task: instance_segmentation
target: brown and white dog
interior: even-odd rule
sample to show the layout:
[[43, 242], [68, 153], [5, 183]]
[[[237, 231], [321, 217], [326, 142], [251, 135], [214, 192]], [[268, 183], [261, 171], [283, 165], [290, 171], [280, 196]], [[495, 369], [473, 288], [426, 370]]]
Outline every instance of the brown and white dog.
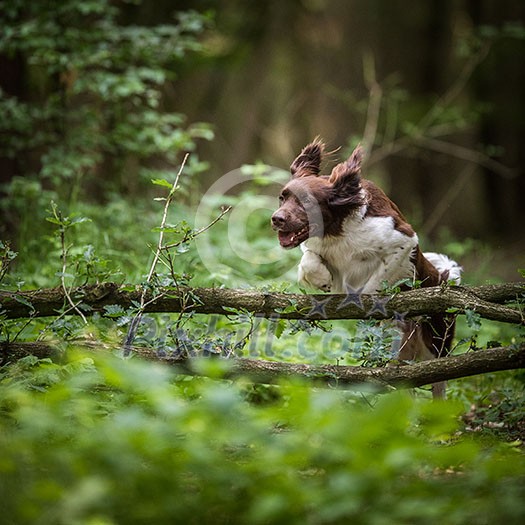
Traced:
[[[392, 285], [403, 279], [420, 281], [422, 287], [435, 286], [445, 281], [460, 282], [461, 267], [444, 255], [433, 253], [422, 253], [416, 233], [395, 204], [373, 183], [361, 177], [362, 150], [359, 146], [346, 161], [335, 166], [329, 176], [319, 175], [325, 145], [318, 139], [304, 148], [291, 165], [292, 178], [281, 191], [279, 209], [272, 215], [272, 227], [277, 230], [280, 243], [283, 248], [289, 249], [301, 246], [303, 254], [298, 271], [299, 282], [331, 293], [375, 293], [380, 291], [384, 282]], [[428, 318], [401, 322], [403, 335], [398, 356], [400, 360], [424, 360], [448, 355], [454, 333], [454, 318], [446, 315], [433, 315]], [[433, 397], [445, 397], [445, 383], [433, 384]]]

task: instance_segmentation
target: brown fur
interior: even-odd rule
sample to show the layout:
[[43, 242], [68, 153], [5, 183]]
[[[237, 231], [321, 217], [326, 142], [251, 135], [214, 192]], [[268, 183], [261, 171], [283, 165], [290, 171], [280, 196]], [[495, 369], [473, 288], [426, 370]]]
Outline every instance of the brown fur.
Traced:
[[[293, 162], [290, 168], [292, 178], [282, 191], [280, 197], [280, 207], [272, 217], [272, 225], [279, 233], [281, 244], [286, 248], [293, 248], [313, 236], [339, 236], [343, 234], [343, 226], [346, 218], [366, 206], [364, 217], [392, 217], [395, 229], [408, 237], [414, 237], [415, 231], [405, 218], [395, 203], [390, 200], [382, 190], [370, 181], [361, 178], [362, 149], [358, 147], [347, 160], [336, 165], [329, 176], [320, 176], [320, 167], [325, 148], [322, 142], [317, 139], [312, 143], [307, 145]], [[406, 321], [403, 325], [404, 335], [399, 358], [403, 360], [425, 359], [444, 356], [450, 351], [454, 332], [454, 317], [446, 315], [434, 315], [415, 321]], [[427, 260], [417, 245], [410, 258], [414, 266], [414, 278], [419, 281], [423, 287], [436, 286], [448, 279], [448, 271], [442, 274]], [[436, 391], [444, 393], [441, 384]]]
[[362, 186], [369, 196], [367, 212], [367, 216], [392, 216], [394, 220], [394, 225], [397, 230], [408, 236], [413, 236], [415, 232], [410, 224], [406, 220], [397, 206], [394, 202], [390, 200], [382, 190], [369, 180], [363, 179], [362, 182]]

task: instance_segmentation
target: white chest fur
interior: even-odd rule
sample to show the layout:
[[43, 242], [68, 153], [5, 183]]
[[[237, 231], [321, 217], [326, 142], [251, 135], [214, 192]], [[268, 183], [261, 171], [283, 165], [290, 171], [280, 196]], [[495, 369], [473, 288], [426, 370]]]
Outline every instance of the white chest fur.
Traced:
[[306, 241], [302, 247], [311, 268], [312, 256], [307, 253], [312, 252], [320, 257], [319, 264], [324, 264], [332, 276], [331, 293], [344, 293], [349, 288], [367, 293], [379, 291], [384, 280], [391, 284], [400, 279], [414, 277], [414, 266], [410, 260], [411, 251], [418, 245], [417, 235], [409, 236], [395, 229], [393, 218], [389, 216], [379, 217], [365, 217], [361, 215], [348, 218], [344, 222], [341, 235], [336, 236], [314, 237]]

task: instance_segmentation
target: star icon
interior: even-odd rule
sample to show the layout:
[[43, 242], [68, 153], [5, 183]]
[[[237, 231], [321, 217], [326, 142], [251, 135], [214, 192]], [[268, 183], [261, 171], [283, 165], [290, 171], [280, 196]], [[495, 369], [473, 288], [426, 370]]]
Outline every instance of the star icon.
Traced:
[[364, 287], [357, 289], [352, 288], [351, 286], [347, 285], [346, 288], [346, 293], [345, 297], [341, 302], [337, 308], [338, 309], [343, 308], [352, 304], [356, 306], [363, 311], [362, 296], [362, 292]]
[[308, 312], [307, 316], [310, 317], [317, 315], [325, 319], [327, 318], [326, 309], [327, 304], [331, 299], [330, 297], [322, 300], [319, 300], [314, 297], [311, 297], [312, 305], [312, 309]]
[[372, 316], [372, 314], [377, 313], [381, 314], [382, 316], [387, 317], [387, 315], [386, 304], [390, 301], [390, 297], [376, 297], [378, 298], [374, 298], [373, 306], [372, 307], [367, 313], [368, 316]]
[[394, 321], [402, 323], [405, 322], [406, 319], [405, 318], [408, 313], [409, 312], [401, 312], [403, 313], [398, 312], [394, 312], [393, 319]]

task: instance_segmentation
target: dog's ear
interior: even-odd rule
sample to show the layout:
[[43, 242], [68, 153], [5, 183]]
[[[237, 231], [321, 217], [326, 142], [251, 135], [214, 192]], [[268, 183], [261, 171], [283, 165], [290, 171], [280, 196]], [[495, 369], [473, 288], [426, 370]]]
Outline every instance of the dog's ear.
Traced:
[[330, 176], [329, 181], [332, 185], [332, 195], [330, 199], [330, 204], [336, 206], [359, 206], [363, 204], [363, 198], [361, 194], [361, 164], [364, 156], [364, 152], [361, 146], [357, 146], [348, 159], [334, 167]]
[[361, 166], [364, 155], [363, 148], [359, 145], [358, 145], [347, 160], [335, 166], [332, 171], [329, 180], [330, 183], [335, 184], [339, 179], [346, 178], [351, 178], [355, 177], [360, 178]]
[[313, 142], [309, 144], [302, 150], [300, 155], [295, 159], [291, 165], [290, 170], [293, 178], [311, 175], [318, 176], [320, 172], [320, 166], [325, 147], [324, 143], [317, 137]]

